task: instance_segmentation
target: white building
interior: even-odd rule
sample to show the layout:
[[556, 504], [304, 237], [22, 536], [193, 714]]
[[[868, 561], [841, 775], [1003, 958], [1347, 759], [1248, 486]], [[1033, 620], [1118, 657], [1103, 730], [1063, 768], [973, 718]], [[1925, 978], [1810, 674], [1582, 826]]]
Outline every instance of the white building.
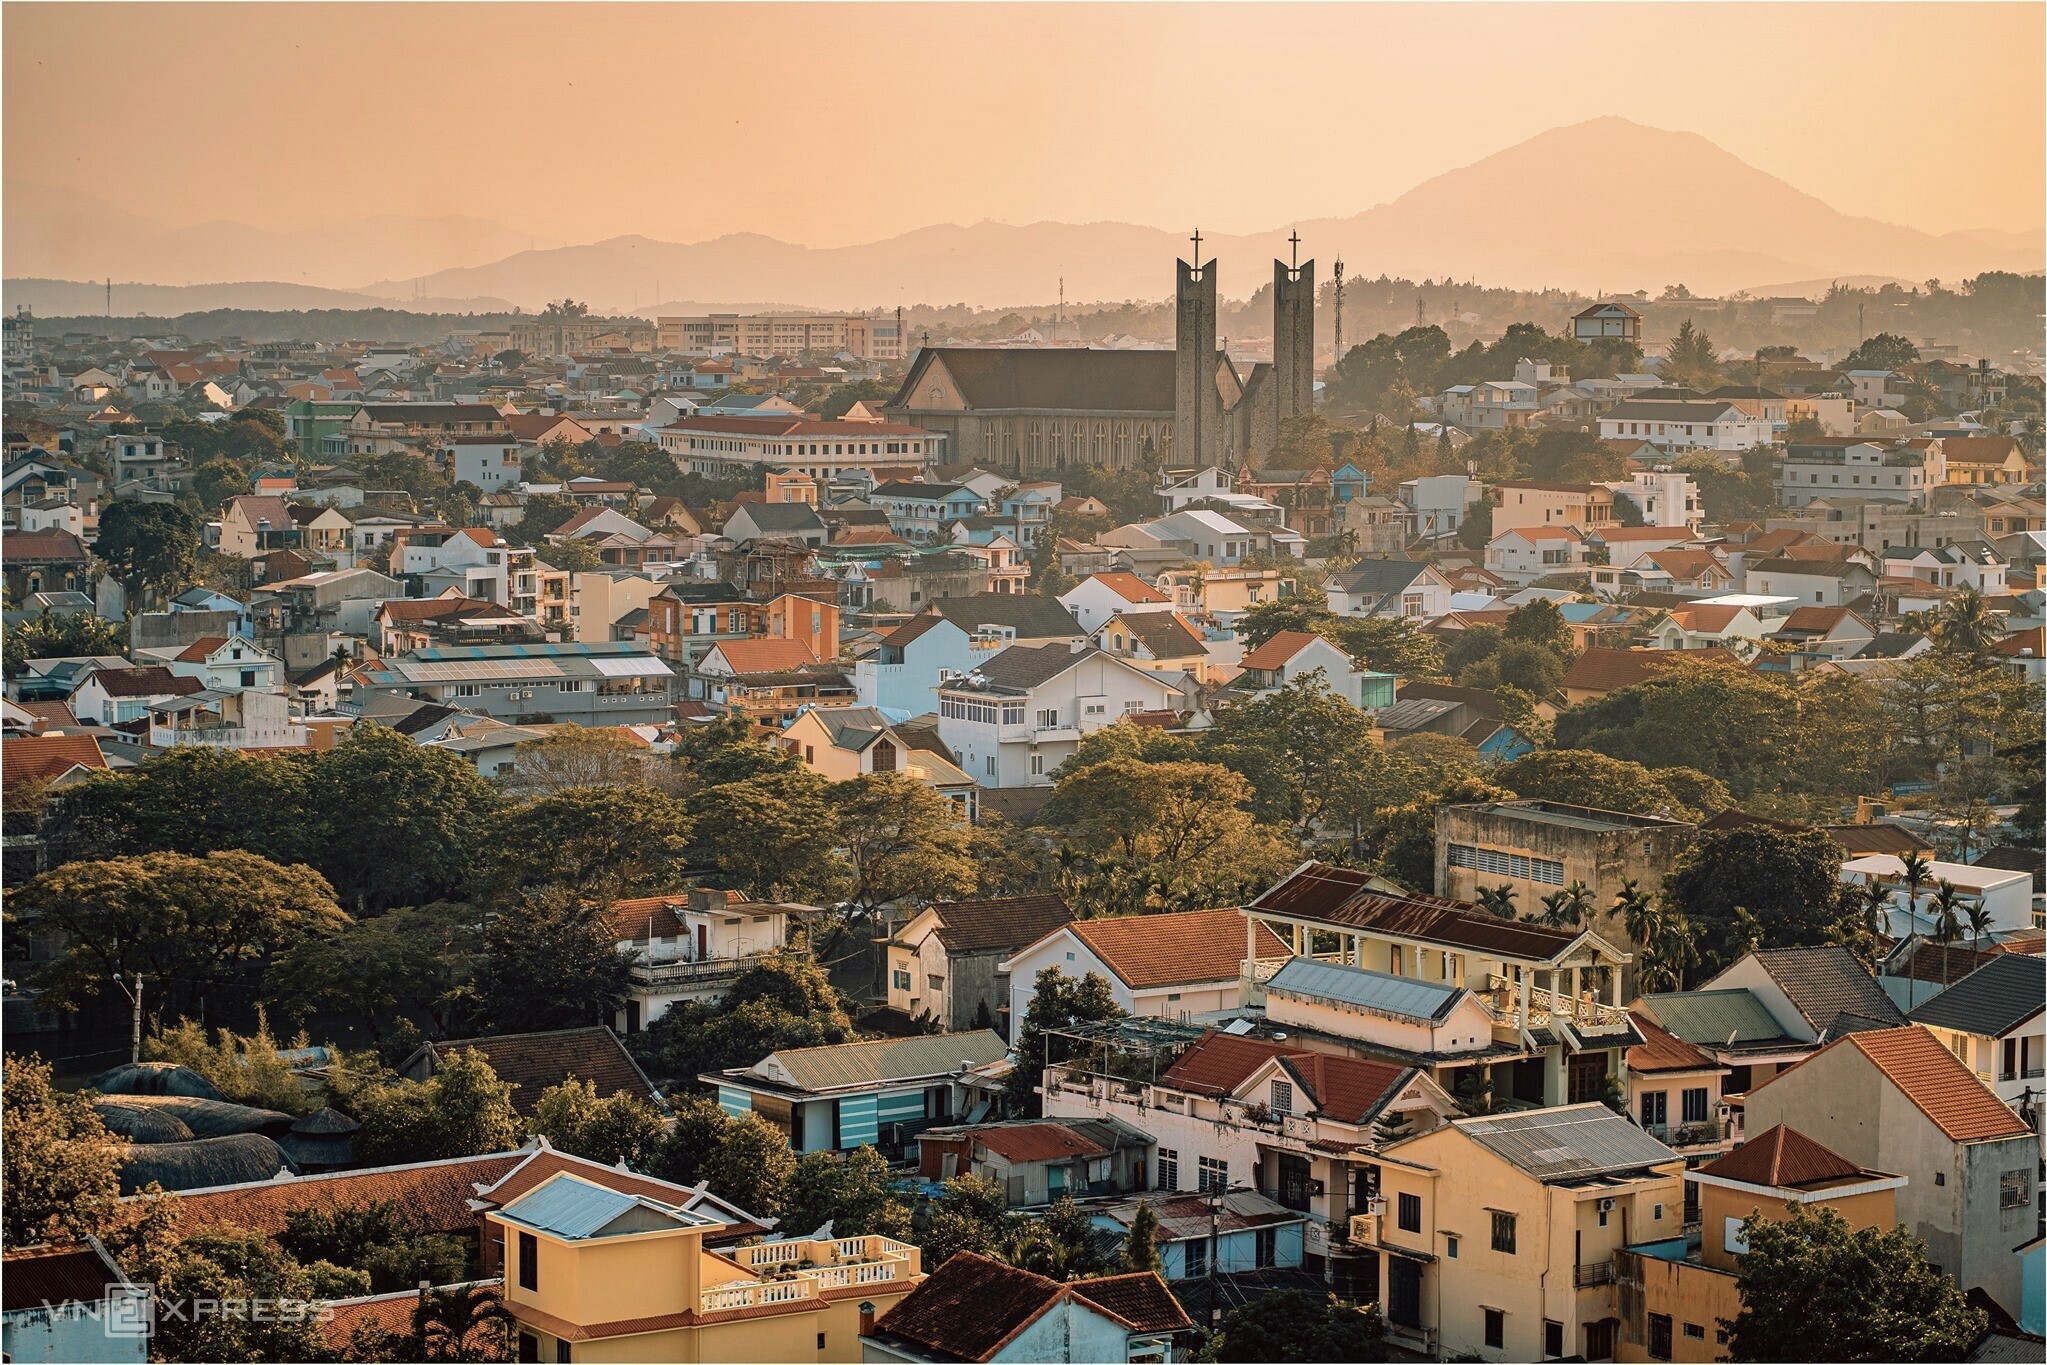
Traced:
[[1775, 480], [1778, 501], [1795, 509], [1822, 497], [1850, 496], [1890, 502], [1922, 504], [1929, 489], [1944, 482], [1945, 473], [1937, 442], [1918, 444], [1870, 438], [1825, 438], [1788, 445]]
[[1724, 399], [1631, 398], [1615, 405], [1599, 418], [1598, 433], [1602, 440], [1641, 439], [1671, 451], [1700, 449], [1735, 453], [1769, 443], [1773, 436], [1772, 424]]
[[2034, 928], [2032, 874], [1943, 861], [1931, 861], [1915, 898], [1908, 896], [1902, 860], [1893, 854], [1874, 854], [1843, 863], [1841, 879], [1857, 886], [1875, 882], [1889, 888], [1891, 906], [1886, 932], [1892, 939], [1914, 934], [1924, 938], [1934, 938], [1939, 928], [1935, 901], [1941, 881], [1956, 887], [1962, 937], [1955, 942], [1971, 947], [1972, 932], [1967, 922], [1967, 911], [1980, 904], [1991, 916], [1985, 936], [1991, 939]]
[[1519, 528], [1501, 533], [1489, 542], [1484, 553], [1484, 568], [1511, 583], [1526, 586], [1547, 575], [1567, 572], [1584, 567], [1586, 560], [1584, 537], [1575, 527], [1562, 525]]
[[[1072, 980], [1094, 973], [1106, 979], [1115, 1002], [1129, 1014], [1142, 1018], [1177, 1020], [1240, 1007], [1242, 960], [1247, 940], [1245, 922], [1235, 909], [1217, 909], [1152, 915], [1077, 920], [1053, 930], [996, 965], [1010, 981], [1010, 1019], [1021, 1022], [1029, 1011], [1039, 972], [1051, 967]], [[1261, 957], [1286, 956], [1286, 944], [1268, 930], [1257, 941]]]
[[1629, 481], [1607, 483], [1618, 499], [1625, 498], [1636, 506], [1648, 526], [1695, 528], [1703, 521], [1704, 512], [1696, 482], [1684, 472], [1665, 470], [1642, 470], [1632, 474]]
[[1177, 608], [1171, 596], [1133, 574], [1121, 572], [1092, 574], [1056, 599], [1074, 616], [1083, 631], [1091, 635], [1116, 615], [1128, 616], [1149, 612], [1171, 612]]
[[1080, 739], [1134, 712], [1172, 710], [1183, 702], [1183, 694], [1161, 674], [1150, 672], [1089, 646], [1077, 650], [1057, 643], [1034, 647], [1015, 645], [981, 662], [973, 672], [942, 681], [939, 687], [939, 734], [962, 768], [984, 787], [1049, 786], [1053, 770], [1076, 750]]
[[937, 456], [938, 437], [924, 429], [899, 423], [814, 421], [798, 417], [727, 417], [696, 414], [658, 431], [659, 445], [683, 471], [715, 476], [762, 466], [794, 469], [821, 479], [850, 470], [882, 465], [926, 464]]

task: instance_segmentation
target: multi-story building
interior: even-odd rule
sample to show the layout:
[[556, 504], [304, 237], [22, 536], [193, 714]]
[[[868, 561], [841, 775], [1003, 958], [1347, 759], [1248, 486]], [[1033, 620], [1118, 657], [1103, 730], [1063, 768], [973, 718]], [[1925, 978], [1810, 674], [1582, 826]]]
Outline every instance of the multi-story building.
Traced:
[[1067, 464], [1132, 469], [1148, 456], [1170, 464], [1175, 418], [1175, 353], [1167, 350], [1123, 350], [921, 347], [901, 387], [885, 409], [892, 419], [917, 426], [945, 440], [947, 458], [1007, 471], [1050, 470]]
[[1930, 489], [1944, 481], [1942, 456], [1935, 445], [1857, 437], [1840, 437], [1788, 443], [1774, 481], [1778, 502], [1796, 509], [1822, 497], [1859, 496], [1875, 501], [1923, 505]]
[[1574, 484], [1528, 480], [1507, 480], [1496, 484], [1497, 502], [1493, 511], [1492, 529], [1496, 535], [1512, 529], [1569, 526], [1584, 532], [1620, 523], [1614, 508], [1615, 490], [1604, 484]]
[[818, 421], [800, 417], [719, 416], [691, 414], [656, 432], [657, 442], [682, 471], [717, 476], [764, 467], [794, 469], [821, 481], [850, 471], [928, 463], [939, 455], [938, 441], [928, 430], [898, 422]]
[[632, 955], [626, 1007], [613, 1018], [616, 1032], [637, 1034], [682, 1001], [715, 1002], [741, 973], [757, 965], [788, 941], [791, 930], [822, 913], [815, 907], [796, 903], [746, 901], [735, 892], [694, 887], [686, 892], [613, 901], [607, 915], [621, 951]]
[[1185, 698], [1166, 678], [1089, 646], [1079, 650], [1054, 643], [1034, 648], [1017, 644], [982, 661], [972, 673], [939, 682], [940, 735], [969, 775], [986, 787], [1050, 786], [1052, 771], [1075, 751], [1082, 737], [1117, 722], [1130, 712], [1171, 711]]
[[1574, 338], [1582, 342], [1609, 339], [1638, 343], [1641, 339], [1641, 314], [1625, 303], [1613, 301], [1593, 305], [1575, 314], [1572, 320]]
[[438, 449], [451, 437], [486, 435], [510, 438], [510, 426], [500, 410], [485, 404], [445, 403], [362, 404], [349, 418], [346, 424], [323, 440], [323, 454], [344, 456], [370, 454], [409, 449], [425, 450]]
[[867, 1144], [891, 1156], [914, 1155], [916, 1137], [924, 1128], [951, 1121], [984, 1078], [980, 1072], [1006, 1056], [1006, 1043], [991, 1030], [778, 1050], [750, 1066], [705, 1074], [697, 1079], [715, 1089], [722, 1109], [736, 1117], [751, 1113], [783, 1130], [796, 1152], [851, 1150]]
[[807, 353], [836, 354], [843, 352], [862, 360], [891, 361], [903, 358], [902, 332], [897, 319], [853, 314], [734, 314], [667, 316], [657, 319], [655, 341], [659, 350], [711, 355], [738, 353], [745, 355], [794, 357]]
[[938, 903], [923, 909], [895, 930], [884, 942], [888, 1006], [912, 1017], [927, 1013], [948, 1031], [995, 1028], [1006, 1034], [1011, 994], [1009, 974], [1002, 969], [1003, 960], [1074, 919], [1062, 896], [1039, 895]]
[[2037, 956], [2001, 952], [1912, 1011], [1909, 1019], [1928, 1030], [2011, 1108], [2046, 1135], [2047, 1065], [2047, 965]]
[[749, 1360], [860, 1361], [862, 1331], [922, 1281], [919, 1248], [877, 1235], [829, 1240], [779, 1239], [713, 1253], [704, 1246], [706, 1235], [724, 1227], [722, 1221], [646, 1195], [622, 1192], [573, 1172], [562, 1172], [485, 1215], [489, 1234], [503, 1239], [506, 1263], [501, 1300], [523, 1360]]
[[1770, 443], [1775, 433], [1775, 424], [1726, 399], [1658, 398], [1654, 395], [1628, 399], [1614, 405], [1598, 418], [1598, 436], [1608, 440], [1645, 440], [1666, 451], [1701, 450], [1734, 453]]
[[356, 696], [392, 695], [430, 701], [508, 721], [538, 717], [587, 725], [657, 724], [673, 719], [673, 670], [664, 662], [632, 644], [592, 642], [426, 649], [367, 665], [355, 674]]
[[1683, 1157], [1601, 1103], [1580, 1104], [1459, 1119], [1380, 1149], [1375, 1211], [1357, 1215], [1353, 1238], [1377, 1251], [1387, 1272], [1383, 1303], [1390, 1340], [1439, 1358], [1527, 1361], [1573, 1357], [1596, 1361], [1615, 1358], [1620, 1308], [1614, 1274], [1615, 1254], [1633, 1242], [1683, 1234]]

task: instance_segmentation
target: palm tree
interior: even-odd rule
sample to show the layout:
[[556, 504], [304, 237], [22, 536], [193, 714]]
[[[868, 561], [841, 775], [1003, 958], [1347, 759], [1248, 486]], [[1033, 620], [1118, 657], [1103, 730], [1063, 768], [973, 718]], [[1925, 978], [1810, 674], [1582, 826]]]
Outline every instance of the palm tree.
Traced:
[[1917, 901], [1919, 890], [1926, 882], [1930, 873], [1930, 863], [1918, 849], [1910, 849], [1900, 859], [1903, 879], [1907, 893], [1908, 922], [1916, 932]]
[[1475, 902], [1488, 913], [1498, 918], [1512, 920], [1515, 916], [1516, 890], [1511, 884], [1501, 884], [1496, 886], [1478, 888]]
[[482, 1350], [482, 1339], [492, 1331], [502, 1332], [508, 1319], [498, 1295], [486, 1286], [461, 1285], [423, 1292], [414, 1313], [414, 1333], [421, 1348], [422, 1358], [428, 1361], [453, 1361], [502, 1358], [494, 1352]]
[[1746, 906], [1736, 906], [1733, 912], [1734, 936], [1744, 952], [1752, 952], [1760, 948], [1763, 935], [1760, 921]]
[[1934, 923], [1932, 938], [1942, 946], [1942, 980], [1944, 984], [1950, 979], [1949, 946], [1960, 937], [1963, 918], [1958, 889], [1950, 882], [1942, 878], [1937, 884], [1930, 909]]
[[1571, 924], [1577, 924], [1592, 916], [1594, 907], [1590, 888], [1580, 880], [1574, 880], [1564, 889], [1567, 908]]
[[1568, 892], [1561, 889], [1540, 897], [1541, 913], [1534, 915], [1535, 920], [1546, 927], [1560, 929], [1574, 921], [1576, 912], [1571, 906]]
[[1880, 881], [1872, 880], [1860, 886], [1851, 906], [1864, 929], [1873, 937], [1884, 935], [1888, 927], [1888, 914], [1890, 907], [1890, 892]]
[[1636, 879], [1629, 878], [1624, 880], [1616, 895], [1612, 911], [1620, 920], [1631, 942], [1646, 949], [1659, 935], [1662, 922], [1662, 912], [1654, 897], [1640, 890]]
[[1965, 912], [1964, 917], [1971, 936], [1972, 950], [1980, 954], [1983, 935], [1993, 926], [1993, 917], [1984, 904], [1980, 900], [1969, 905]]
[[1936, 641], [1953, 653], [1970, 658], [1981, 658], [2007, 631], [2002, 619], [1990, 610], [1987, 598], [1977, 589], [1968, 586], [1943, 603], [1936, 612], [1934, 631]]

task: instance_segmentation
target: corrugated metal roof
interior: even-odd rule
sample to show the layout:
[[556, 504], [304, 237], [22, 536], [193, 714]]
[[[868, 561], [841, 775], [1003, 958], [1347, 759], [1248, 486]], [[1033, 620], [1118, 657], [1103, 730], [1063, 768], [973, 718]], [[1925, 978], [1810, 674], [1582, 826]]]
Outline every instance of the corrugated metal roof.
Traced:
[[1457, 1120], [1455, 1125], [1499, 1156], [1541, 1180], [1567, 1179], [1628, 1171], [1682, 1159], [1679, 1154], [1603, 1104], [1589, 1103], [1489, 1117]]
[[1728, 1047], [1730, 1036], [1735, 1044], [1762, 1042], [1786, 1037], [1782, 1028], [1750, 991], [1741, 988], [1643, 995], [1641, 1002], [1664, 1028], [1685, 1041], [1709, 1047]]
[[780, 1051], [763, 1060], [778, 1063], [802, 1089], [818, 1091], [949, 1073], [959, 1069], [963, 1061], [970, 1066], [986, 1065], [1006, 1055], [1008, 1045], [990, 1029], [967, 1033], [884, 1040]]
[[1447, 1017], [1465, 991], [1462, 987], [1411, 979], [1303, 957], [1293, 957], [1267, 982], [1267, 990], [1324, 998], [1361, 1008], [1427, 1022], [1438, 1022]]
[[593, 1237], [625, 1214], [639, 1207], [674, 1219], [678, 1224], [712, 1223], [653, 1200], [616, 1191], [570, 1175], [562, 1175], [503, 1207], [504, 1215], [521, 1223], [569, 1239]]

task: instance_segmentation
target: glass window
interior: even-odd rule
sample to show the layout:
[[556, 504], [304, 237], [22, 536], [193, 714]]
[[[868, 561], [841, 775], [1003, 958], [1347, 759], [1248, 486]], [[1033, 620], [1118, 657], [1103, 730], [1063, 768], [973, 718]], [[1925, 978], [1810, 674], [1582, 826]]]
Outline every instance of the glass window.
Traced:
[[1400, 1230], [1408, 1232], [1419, 1233], [1422, 1228], [1422, 1201], [1420, 1195], [1409, 1193], [1400, 1193], [1398, 1197], [1397, 1219]]
[[1672, 1320], [1669, 1315], [1652, 1313], [1648, 1315], [1648, 1354], [1652, 1360], [1667, 1361], [1671, 1359], [1672, 1336]]
[[1293, 1086], [1287, 1082], [1275, 1080], [1271, 1084], [1270, 1108], [1276, 1115], [1290, 1115], [1293, 1111]]
[[1198, 1159], [1198, 1176], [1197, 1191], [1204, 1193], [1214, 1190], [1227, 1190], [1229, 1181], [1227, 1161], [1204, 1156]]
[[1177, 1191], [1179, 1187], [1179, 1154], [1176, 1149], [1159, 1148], [1157, 1152], [1157, 1178], [1156, 1187], [1163, 1191]]
[[1488, 1308], [1483, 1310], [1484, 1316], [1484, 1336], [1486, 1347], [1496, 1348], [1504, 1348], [1504, 1313], [1500, 1310]]
[[1495, 1210], [1492, 1214], [1492, 1225], [1491, 1244], [1494, 1251], [1506, 1254], [1514, 1254], [1516, 1250], [1516, 1215]]

